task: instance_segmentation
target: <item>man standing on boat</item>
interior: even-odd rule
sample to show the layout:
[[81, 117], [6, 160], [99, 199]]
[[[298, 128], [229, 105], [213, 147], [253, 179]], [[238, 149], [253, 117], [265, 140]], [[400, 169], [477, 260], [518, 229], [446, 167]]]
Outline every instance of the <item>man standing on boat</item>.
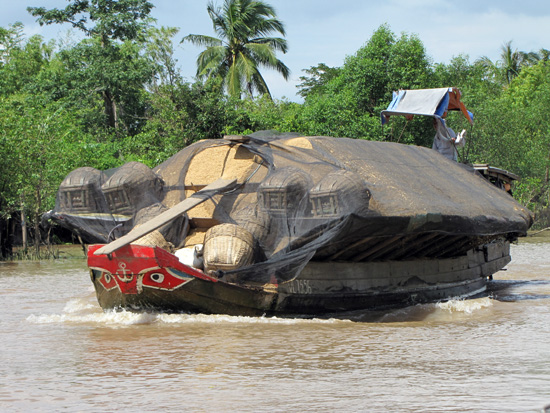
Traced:
[[434, 116], [433, 123], [436, 133], [433, 142], [432, 149], [436, 150], [441, 154], [451, 160], [457, 161], [457, 154], [458, 156], [457, 146], [464, 147], [466, 130], [462, 130], [458, 135], [449, 127], [447, 127], [444, 119], [438, 116]]

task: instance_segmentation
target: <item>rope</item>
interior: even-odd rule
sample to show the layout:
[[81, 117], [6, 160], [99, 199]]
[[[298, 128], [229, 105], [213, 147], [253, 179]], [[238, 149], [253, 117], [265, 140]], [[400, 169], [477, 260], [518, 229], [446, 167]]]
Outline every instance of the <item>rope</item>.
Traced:
[[402, 135], [403, 135], [404, 132], [407, 126], [410, 122], [410, 121], [408, 118], [407, 121], [401, 132], [401, 133], [398, 138], [397, 143], [399, 143]]

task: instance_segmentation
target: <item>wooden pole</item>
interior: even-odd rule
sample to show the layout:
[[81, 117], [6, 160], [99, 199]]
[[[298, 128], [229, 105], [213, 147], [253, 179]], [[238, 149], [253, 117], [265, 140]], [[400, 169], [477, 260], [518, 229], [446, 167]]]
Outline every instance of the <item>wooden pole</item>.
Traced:
[[22, 238], [22, 242], [23, 250], [26, 251], [27, 249], [27, 228], [25, 214], [25, 209], [23, 200], [23, 196], [21, 196], [21, 224]]
[[548, 205], [550, 206], [550, 188], [548, 188], [548, 185], [550, 177], [550, 151], [549, 149], [548, 163], [546, 167], [545, 180], [545, 181], [547, 188], [547, 193], [548, 197], [547, 204]]
[[545, 183], [547, 184], [549, 183], [550, 175], [550, 151], [549, 149], [548, 163], [546, 167], [545, 178]]

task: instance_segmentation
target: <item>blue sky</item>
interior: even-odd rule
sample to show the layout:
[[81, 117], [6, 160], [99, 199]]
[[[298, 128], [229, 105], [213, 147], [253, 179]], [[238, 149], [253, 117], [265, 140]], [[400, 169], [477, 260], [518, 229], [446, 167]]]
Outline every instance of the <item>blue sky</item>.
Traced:
[[[341, 66], [346, 56], [353, 54], [365, 44], [379, 26], [386, 23], [396, 35], [404, 33], [417, 35], [423, 43], [428, 54], [434, 62], [448, 63], [451, 58], [460, 54], [468, 55], [471, 62], [484, 55], [494, 60], [498, 59], [501, 46], [508, 41], [512, 41], [512, 46], [522, 51], [537, 51], [542, 48], [550, 49], [550, 1], [546, 0], [460, 0], [386, 0], [385, 2], [365, 0], [264, 0], [275, 8], [279, 18], [285, 23], [289, 52], [279, 56], [291, 70], [291, 79], [287, 82], [275, 72], [262, 71], [274, 97], [298, 101], [296, 85], [303, 70], [322, 62], [330, 66]], [[206, 11], [207, 0], [149, 0], [155, 5], [152, 14], [157, 20], [157, 25], [176, 27], [180, 29], [177, 40], [188, 34], [214, 35], [211, 22]], [[57, 25], [40, 27], [26, 10], [26, 6], [40, 6], [48, 8], [63, 8], [68, 4], [68, 0], [0, 0], [0, 26], [4, 27], [17, 21], [24, 23], [26, 35], [41, 34], [47, 39], [67, 37], [69, 25]], [[189, 44], [177, 45], [176, 56], [183, 75], [191, 81], [195, 72], [195, 61], [200, 49]]]

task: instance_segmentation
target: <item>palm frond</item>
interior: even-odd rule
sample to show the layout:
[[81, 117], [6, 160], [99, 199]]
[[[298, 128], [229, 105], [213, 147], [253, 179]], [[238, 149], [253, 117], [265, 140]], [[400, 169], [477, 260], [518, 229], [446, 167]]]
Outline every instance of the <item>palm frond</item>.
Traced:
[[197, 77], [201, 78], [206, 77], [212, 77], [213, 72], [216, 72], [218, 67], [223, 65], [226, 57], [226, 49], [222, 46], [215, 47], [210, 47], [206, 49], [200, 53], [197, 59]]
[[222, 44], [221, 40], [214, 37], [207, 36], [203, 35], [189, 34], [182, 39], [181, 43], [185, 42], [189, 42], [197, 46], [203, 46], [207, 47], [218, 46]]
[[258, 22], [254, 27], [256, 35], [260, 35], [263, 36], [271, 34], [269, 33], [277, 32], [284, 36], [286, 34], [285, 30], [284, 25], [281, 21], [277, 19], [272, 18], [270, 19], [266, 19]]
[[253, 76], [252, 83], [253, 87], [259, 92], [257, 93], [268, 95], [270, 99], [272, 98], [271, 94], [266, 82], [260, 73], [261, 72], [255, 72], [257, 73]]
[[289, 68], [280, 60], [278, 60], [275, 69], [282, 75], [285, 80], [288, 80], [290, 77], [291, 72]]
[[275, 50], [280, 51], [283, 53], [286, 53], [288, 49], [288, 45], [286, 40], [281, 38], [265, 37], [261, 38], [255, 38], [250, 40], [249, 43], [268, 44], [269, 46]]
[[258, 71], [256, 58], [255, 60], [252, 55], [248, 54], [249, 53], [240, 52], [236, 61], [236, 67], [240, 73], [243, 80], [247, 82], [251, 79], [254, 74]]
[[235, 61], [234, 64], [229, 67], [225, 80], [226, 87], [230, 96], [240, 98], [241, 93], [242, 89], [241, 78], [241, 74], [237, 66], [238, 66]]
[[277, 70], [287, 81], [290, 76], [290, 70], [283, 62], [278, 59], [272, 48], [271, 48], [266, 44], [259, 44], [251, 43], [246, 45], [246, 48], [249, 52], [252, 58], [258, 62], [261, 65], [267, 68]]

